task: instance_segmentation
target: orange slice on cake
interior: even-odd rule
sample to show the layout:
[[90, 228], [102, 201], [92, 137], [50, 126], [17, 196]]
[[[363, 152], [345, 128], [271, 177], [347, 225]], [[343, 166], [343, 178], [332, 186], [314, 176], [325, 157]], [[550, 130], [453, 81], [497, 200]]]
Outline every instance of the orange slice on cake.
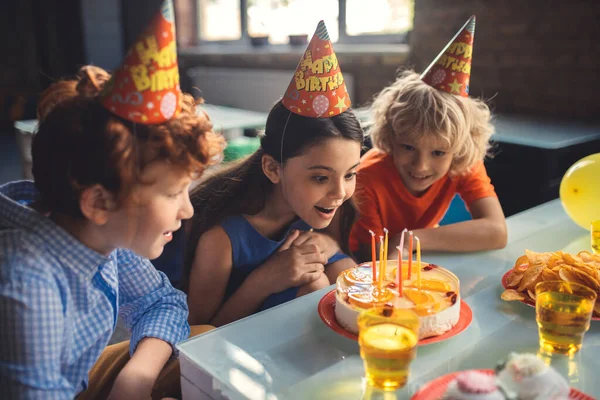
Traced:
[[343, 272], [344, 279], [348, 285], [361, 285], [372, 284], [371, 268], [371, 264], [363, 264], [353, 268], [349, 269]]
[[374, 296], [373, 292], [369, 291], [357, 292], [348, 294], [349, 302], [354, 305], [360, 308], [367, 309], [371, 308], [377, 304], [384, 304], [388, 302], [393, 300], [394, 296], [390, 291], [385, 290], [381, 295]]
[[432, 314], [439, 310], [440, 304], [436, 301], [432, 295], [422, 290], [414, 289], [408, 289], [404, 291], [404, 295], [411, 301], [415, 304], [414, 311], [420, 316]]
[[[421, 279], [421, 289], [434, 291], [437, 292], [447, 292], [453, 290], [450, 284], [441, 280], [435, 279]], [[409, 287], [418, 288], [417, 282], [415, 279]]]

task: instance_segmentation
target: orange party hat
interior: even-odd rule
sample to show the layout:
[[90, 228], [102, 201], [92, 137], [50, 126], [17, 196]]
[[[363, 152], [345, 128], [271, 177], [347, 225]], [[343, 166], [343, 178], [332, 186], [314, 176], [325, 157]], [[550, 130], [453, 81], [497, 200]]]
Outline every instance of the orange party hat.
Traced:
[[421, 79], [429, 85], [439, 90], [464, 97], [468, 97], [474, 35], [476, 21], [475, 16], [472, 16], [421, 75]]
[[179, 100], [181, 95], [177, 56], [174, 16], [172, 0], [164, 0], [160, 12], [156, 15], [147, 28], [128, 51], [122, 64], [114, 73], [111, 79], [106, 85], [100, 96], [103, 106], [118, 116], [136, 123], [147, 124], [159, 124], [169, 120], [180, 112]]
[[282, 104], [290, 111], [303, 116], [315, 118], [328, 118], [340, 114], [348, 109], [351, 103], [340, 67], [324, 22], [320, 21], [314, 34], [301, 60], [282, 100]]

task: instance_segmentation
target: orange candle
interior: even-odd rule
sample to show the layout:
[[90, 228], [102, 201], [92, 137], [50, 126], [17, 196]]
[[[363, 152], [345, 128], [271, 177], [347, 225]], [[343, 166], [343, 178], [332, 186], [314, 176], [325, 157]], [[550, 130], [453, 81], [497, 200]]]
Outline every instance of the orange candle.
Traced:
[[421, 255], [420, 242], [419, 238], [415, 236], [416, 246], [416, 250], [417, 256], [416, 254], [417, 260], [417, 284], [418, 290], [421, 290]]
[[411, 279], [412, 269], [412, 263], [413, 243], [413, 232], [409, 230], [409, 237], [408, 260], [408, 279]]
[[377, 273], [376, 268], [377, 270], [376, 257], [376, 249], [375, 234], [373, 231], [369, 230], [369, 231], [372, 236], [372, 265], [372, 282], [374, 285], [377, 279]]
[[398, 254], [398, 266], [397, 270], [398, 274], [398, 284], [399, 296], [402, 297], [403, 295], [403, 286], [402, 265], [402, 248], [401, 246], [397, 246]]

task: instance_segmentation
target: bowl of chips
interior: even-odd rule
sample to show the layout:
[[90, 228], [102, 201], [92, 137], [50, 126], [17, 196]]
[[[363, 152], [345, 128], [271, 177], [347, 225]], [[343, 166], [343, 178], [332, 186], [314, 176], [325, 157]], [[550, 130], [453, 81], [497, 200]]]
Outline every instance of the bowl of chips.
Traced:
[[[586, 251], [582, 251], [575, 255], [561, 251], [553, 252], [539, 253], [527, 249], [524, 254], [517, 259], [513, 268], [502, 277], [502, 284], [505, 289], [501, 296], [504, 301], [521, 301], [535, 307], [535, 284], [544, 281], [554, 281], [559, 280], [577, 283], [588, 287], [595, 291], [600, 296], [600, 254], [592, 254]], [[600, 301], [596, 301], [593, 314], [593, 319], [600, 320]]]

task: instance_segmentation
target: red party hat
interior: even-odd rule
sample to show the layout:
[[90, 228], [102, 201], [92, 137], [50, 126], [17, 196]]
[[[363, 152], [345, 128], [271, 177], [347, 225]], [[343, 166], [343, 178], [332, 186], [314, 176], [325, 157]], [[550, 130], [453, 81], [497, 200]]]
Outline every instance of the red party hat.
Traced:
[[314, 34], [299, 64], [282, 100], [282, 104], [290, 111], [303, 116], [315, 118], [321, 117], [328, 118], [340, 114], [348, 109], [351, 103], [340, 67], [324, 22], [320, 21]]
[[169, 120], [180, 112], [179, 100], [181, 95], [177, 56], [174, 16], [172, 0], [164, 0], [160, 11], [151, 22], [147, 29], [141, 34], [127, 53], [121, 66], [116, 70], [100, 95], [100, 100], [104, 107], [122, 118], [141, 124], [159, 124]]
[[474, 35], [476, 21], [475, 16], [472, 16], [421, 75], [421, 79], [429, 85], [439, 90], [464, 97], [468, 97]]

